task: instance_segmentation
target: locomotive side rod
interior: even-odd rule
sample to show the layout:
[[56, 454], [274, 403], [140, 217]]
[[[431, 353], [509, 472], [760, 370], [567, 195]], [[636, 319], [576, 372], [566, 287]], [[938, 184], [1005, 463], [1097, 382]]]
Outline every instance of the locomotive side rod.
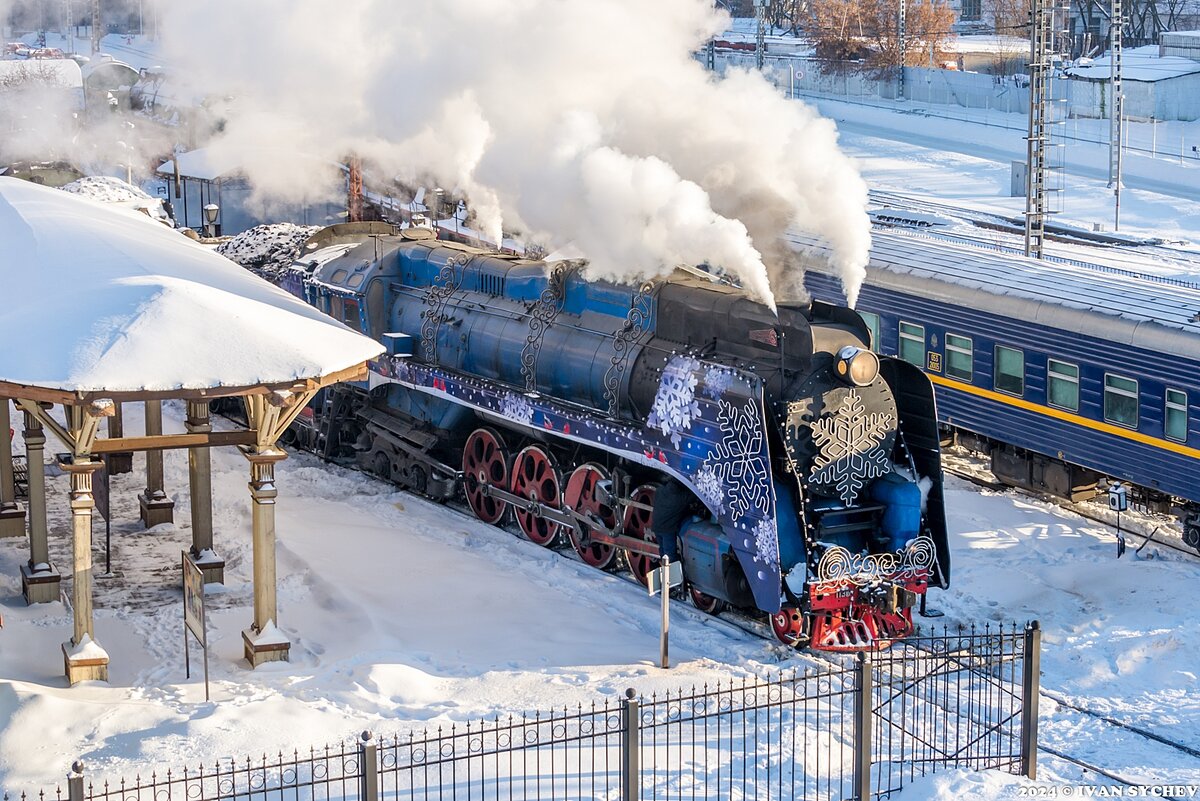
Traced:
[[[659, 554], [657, 546], [640, 539], [627, 536], [604, 526], [600, 521], [571, 509], [557, 509], [516, 494], [492, 484], [481, 482], [480, 487], [484, 496], [507, 502], [515, 507], [556, 523], [572, 528], [581, 539], [612, 545], [641, 554], [657, 557]], [[623, 505], [647, 510], [651, 510], [650, 505], [629, 501]]]

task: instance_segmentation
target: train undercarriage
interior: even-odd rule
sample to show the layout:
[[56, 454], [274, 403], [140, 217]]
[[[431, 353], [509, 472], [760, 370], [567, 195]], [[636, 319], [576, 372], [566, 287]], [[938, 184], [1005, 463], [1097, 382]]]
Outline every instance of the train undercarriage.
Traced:
[[[993, 475], [1003, 484], [1073, 502], [1090, 500], [1105, 494], [1109, 485], [1113, 480], [1101, 473], [1042, 454], [1011, 446], [963, 429], [942, 427], [943, 447], [958, 446], [989, 458]], [[1151, 513], [1176, 516], [1181, 524], [1183, 542], [1200, 553], [1200, 505], [1178, 499], [1154, 489], [1136, 485], [1128, 485], [1130, 507]]]

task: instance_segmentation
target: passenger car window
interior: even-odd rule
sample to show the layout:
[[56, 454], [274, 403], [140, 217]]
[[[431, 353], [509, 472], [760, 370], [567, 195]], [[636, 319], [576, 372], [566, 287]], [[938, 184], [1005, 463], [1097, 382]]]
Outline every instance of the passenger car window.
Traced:
[[901, 320], [899, 324], [899, 357], [923, 369], [925, 368], [925, 331], [923, 326], [908, 323]]
[[969, 382], [973, 379], [973, 342], [971, 338], [948, 333], [945, 337], [946, 357], [945, 375]]
[[1174, 389], [1167, 389], [1164, 422], [1164, 433], [1167, 438], [1182, 442], [1187, 441], [1188, 425], [1188, 401], [1186, 392]]
[[873, 351], [880, 352], [881, 343], [880, 330], [880, 318], [878, 314], [860, 311], [858, 312], [870, 330], [871, 338], [870, 346]]
[[994, 386], [998, 390], [1020, 396], [1024, 394], [1024, 356], [1023, 351], [1003, 346], [996, 346], [995, 353]]
[[1103, 405], [1104, 417], [1106, 421], [1133, 428], [1138, 427], [1138, 384], [1136, 380], [1110, 374], [1105, 374], [1105, 381]]
[[1079, 411], [1079, 369], [1077, 365], [1050, 359], [1047, 366], [1047, 400], [1049, 405], [1072, 411]]

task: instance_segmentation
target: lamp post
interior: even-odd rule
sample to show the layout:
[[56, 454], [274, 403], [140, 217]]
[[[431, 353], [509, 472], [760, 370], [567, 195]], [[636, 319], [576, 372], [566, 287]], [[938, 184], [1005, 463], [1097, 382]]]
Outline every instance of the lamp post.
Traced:
[[219, 227], [217, 223], [220, 210], [218, 205], [211, 203], [203, 206], [204, 230], [205, 236], [209, 238], [215, 237], [219, 235]]

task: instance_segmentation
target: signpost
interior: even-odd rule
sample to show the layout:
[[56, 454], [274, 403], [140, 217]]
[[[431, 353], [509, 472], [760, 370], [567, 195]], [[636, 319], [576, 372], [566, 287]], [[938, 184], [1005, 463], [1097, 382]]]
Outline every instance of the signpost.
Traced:
[[190, 679], [190, 656], [188, 638], [188, 630], [198, 639], [204, 653], [205, 697], [206, 702], [210, 700], [208, 653], [204, 599], [204, 585], [203, 574], [199, 567], [190, 559], [187, 551], [181, 551], [183, 583], [183, 595], [185, 666], [186, 676]]
[[1127, 487], [1123, 484], [1118, 482], [1109, 485], [1108, 493], [1109, 508], [1116, 512], [1117, 543], [1117, 555], [1119, 559], [1126, 552], [1126, 541], [1121, 528], [1120, 516], [1122, 511], [1126, 511], [1128, 507]]
[[660, 642], [660, 667], [664, 669], [669, 668], [668, 644], [669, 622], [669, 610], [670, 588], [682, 585], [683, 581], [681, 564], [671, 562], [668, 556], [662, 556], [659, 569], [651, 570], [647, 575], [649, 595], [653, 596], [656, 592], [661, 592], [662, 606], [662, 620]]

